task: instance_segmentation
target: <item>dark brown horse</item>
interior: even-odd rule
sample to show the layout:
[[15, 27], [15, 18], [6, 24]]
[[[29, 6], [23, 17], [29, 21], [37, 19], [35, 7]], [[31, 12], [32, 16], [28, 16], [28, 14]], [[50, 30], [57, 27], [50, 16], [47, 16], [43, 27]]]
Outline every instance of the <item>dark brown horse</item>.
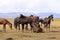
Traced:
[[49, 29], [46, 31], [50, 31], [50, 29], [51, 19], [53, 22], [53, 15], [51, 15], [48, 17], [40, 20], [42, 26], [42, 24], [44, 24], [44, 28], [45, 28]]
[[4, 25], [3, 26], [4, 33], [5, 31], [6, 33], [6, 24], [8, 24], [10, 28], [11, 29], [12, 29], [12, 25], [7, 19], [1, 18], [0, 19], [0, 24]]
[[[33, 16], [27, 17], [26, 17], [23, 15], [21, 15], [21, 16], [14, 19], [14, 25], [17, 30], [17, 25], [20, 30], [20, 24], [22, 24], [22, 31], [24, 31], [24, 24], [28, 25], [28, 22], [30, 24], [31, 28], [32, 31], [33, 25], [31, 24], [36, 23], [38, 23], [38, 17], [35, 16], [31, 17]], [[27, 27], [27, 26], [26, 25], [26, 27]]]

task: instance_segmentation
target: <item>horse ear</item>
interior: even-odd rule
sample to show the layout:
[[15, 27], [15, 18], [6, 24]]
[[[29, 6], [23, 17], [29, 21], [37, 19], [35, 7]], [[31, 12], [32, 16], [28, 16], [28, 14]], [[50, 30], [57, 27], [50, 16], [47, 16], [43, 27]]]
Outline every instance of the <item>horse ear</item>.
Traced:
[[31, 17], [33, 16], [32, 14]]
[[22, 14], [19, 15], [22, 16]]
[[51, 16], [53, 16], [52, 13]]

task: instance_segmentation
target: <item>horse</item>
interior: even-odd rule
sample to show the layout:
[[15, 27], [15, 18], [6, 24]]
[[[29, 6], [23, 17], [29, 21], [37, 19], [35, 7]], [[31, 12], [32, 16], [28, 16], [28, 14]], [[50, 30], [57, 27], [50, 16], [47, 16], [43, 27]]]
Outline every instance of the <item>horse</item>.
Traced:
[[43, 21], [44, 20], [40, 18], [39, 21], [39, 22], [42, 27]]
[[[31, 17], [33, 16], [26, 17], [23, 15], [19, 16], [21, 17], [16, 17], [14, 20], [14, 25], [17, 30], [17, 25], [20, 31], [20, 24], [22, 24], [22, 31], [24, 31], [24, 24], [28, 25], [27, 24], [29, 23], [31, 27], [31, 31], [32, 31], [33, 25], [31, 24], [36, 23], [37, 23], [38, 19], [39, 18], [35, 16]], [[27, 26], [26, 27], [27, 29]]]
[[3, 18], [0, 18], [0, 24], [4, 25], [3, 26], [3, 29], [5, 33], [6, 31], [6, 25], [7, 23], [12, 31], [12, 23], [10, 23], [7, 19]]
[[33, 27], [31, 24], [32, 28], [30, 28], [34, 31], [32, 32], [36, 32], [36, 28], [38, 27], [39, 23], [39, 18], [40, 17], [36, 16], [31, 15], [30, 17], [31, 17], [33, 23]]
[[26, 30], [27, 28], [28, 23], [30, 23], [27, 18], [23, 18], [17, 17], [14, 19], [14, 25], [15, 29], [19, 28], [17, 29], [20, 30], [20, 23], [23, 27], [22, 28], [24, 31], [24, 26], [26, 23]]
[[41, 20], [42, 24], [44, 24], [44, 28], [48, 28], [48, 31], [50, 31], [50, 28], [51, 20], [54, 21], [53, 19], [53, 15], [50, 15], [50, 16], [43, 19], [42, 18], [42, 22]]
[[[26, 25], [27, 26], [29, 21], [30, 24], [29, 19], [27, 21], [27, 17], [21, 14], [20, 15], [20, 16], [15, 18], [14, 21], [14, 26], [17, 30], [17, 26], [20, 31], [20, 25], [21, 23], [23, 27], [25, 23]], [[27, 28], [26, 26], [26, 30]], [[24, 27], [23, 28], [24, 30]]]
[[38, 27], [36, 29], [36, 33], [42, 33], [43, 31], [43, 30], [40, 26], [39, 24]]

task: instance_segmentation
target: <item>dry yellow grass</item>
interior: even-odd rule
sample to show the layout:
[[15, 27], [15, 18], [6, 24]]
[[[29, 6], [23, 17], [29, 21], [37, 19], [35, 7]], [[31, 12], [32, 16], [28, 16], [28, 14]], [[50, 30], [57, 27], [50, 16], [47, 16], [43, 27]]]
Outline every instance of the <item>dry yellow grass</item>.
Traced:
[[[60, 40], [60, 19], [56, 19], [51, 23], [51, 27], [50, 32], [40, 33], [31, 33], [30, 31], [26, 31], [23, 33], [20, 31], [14, 29], [14, 25], [12, 30], [10, 30], [10, 29], [7, 25], [7, 29], [6, 27], [7, 31], [6, 33], [3, 32], [3, 28], [1, 24], [0, 27], [0, 31], [1, 29], [0, 34], [0, 40], [6, 40], [6, 39], [11, 37], [12, 38], [15, 40]], [[9, 19], [9, 20], [13, 25], [13, 19]], [[29, 27], [30, 29], [30, 26]], [[42, 27], [43, 29], [43, 26]]]

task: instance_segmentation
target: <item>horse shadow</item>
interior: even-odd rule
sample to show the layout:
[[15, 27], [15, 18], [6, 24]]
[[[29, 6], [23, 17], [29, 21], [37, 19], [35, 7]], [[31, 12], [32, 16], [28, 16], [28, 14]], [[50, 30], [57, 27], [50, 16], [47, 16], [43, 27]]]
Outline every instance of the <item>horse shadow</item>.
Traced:
[[3, 32], [1, 29], [0, 32]]
[[[52, 28], [56, 29], [60, 28], [59, 26], [53, 26]], [[50, 32], [60, 32], [57, 30], [53, 30]]]
[[58, 31], [52, 30], [51, 32], [60, 32]]
[[46, 39], [56, 39], [56, 37], [49, 37]]
[[13, 40], [13, 38], [8, 38], [5, 40]]
[[34, 36], [26, 35], [20, 35], [23, 37], [32, 37]]

